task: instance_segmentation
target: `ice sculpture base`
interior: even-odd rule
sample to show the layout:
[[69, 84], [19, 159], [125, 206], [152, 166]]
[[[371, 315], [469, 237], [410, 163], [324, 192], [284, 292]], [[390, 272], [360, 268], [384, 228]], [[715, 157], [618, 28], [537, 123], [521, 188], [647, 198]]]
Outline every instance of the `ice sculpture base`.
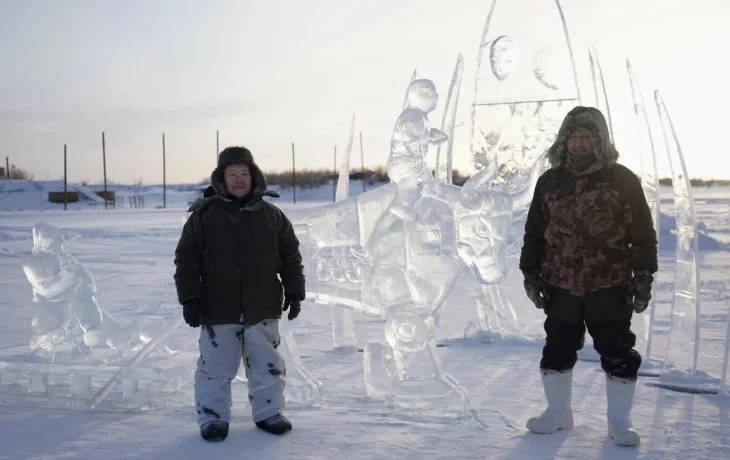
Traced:
[[677, 392], [695, 394], [719, 394], [721, 385], [721, 379], [713, 377], [703, 372], [698, 371], [692, 376], [689, 372], [677, 369], [672, 369], [664, 371], [659, 379], [645, 383], [649, 386], [661, 388]]
[[285, 396], [287, 401], [300, 404], [313, 404], [321, 401], [323, 384], [319, 381], [315, 379], [305, 367], [302, 362], [299, 350], [292, 332], [283, 328], [282, 341], [279, 350], [287, 366], [286, 379]]
[[392, 356], [382, 343], [372, 342], [367, 344], [364, 350], [364, 377], [367, 397], [384, 400], [390, 406], [427, 412], [434, 411], [440, 414], [451, 413], [466, 415], [470, 414], [468, 392], [458, 381], [448, 374], [441, 374], [436, 376], [400, 379], [392, 374]]
[[0, 404], [10, 404], [69, 409], [90, 409], [94, 408], [111, 411], [127, 411], [152, 408], [162, 401], [169, 404], [179, 392], [183, 379], [188, 377], [194, 371], [195, 355], [188, 355], [152, 365], [137, 367], [125, 377], [117, 387], [95, 407], [92, 403], [94, 397], [112, 379], [123, 366], [105, 366], [74, 364], [35, 363], [0, 361]]

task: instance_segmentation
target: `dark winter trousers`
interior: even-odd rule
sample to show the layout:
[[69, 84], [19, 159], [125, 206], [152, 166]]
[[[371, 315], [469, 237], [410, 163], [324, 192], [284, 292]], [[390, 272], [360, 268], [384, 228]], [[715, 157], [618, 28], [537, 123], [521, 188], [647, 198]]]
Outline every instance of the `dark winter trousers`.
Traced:
[[594, 347], [601, 357], [601, 365], [604, 371], [610, 375], [623, 378], [635, 378], [641, 363], [641, 357], [634, 347], [637, 338], [630, 330], [633, 309], [627, 302], [628, 286], [618, 286], [588, 293], [583, 296], [572, 295], [566, 290], [555, 287], [549, 287], [550, 300], [544, 325], [547, 336], [540, 365], [542, 369], [547, 369], [560, 371], [572, 369], [578, 358], [577, 351], [583, 348], [586, 328], [593, 339]]
[[209, 326], [202, 326], [199, 340], [200, 356], [195, 374], [195, 392], [197, 419], [200, 426], [214, 420], [230, 421], [232, 403], [231, 382], [236, 376], [243, 358], [245, 371], [248, 381], [248, 394], [254, 422], [261, 421], [283, 411], [285, 402], [283, 393], [285, 388], [285, 361], [277, 351], [280, 341], [278, 320], [265, 320], [253, 326], [245, 326], [238, 324], [225, 324]]

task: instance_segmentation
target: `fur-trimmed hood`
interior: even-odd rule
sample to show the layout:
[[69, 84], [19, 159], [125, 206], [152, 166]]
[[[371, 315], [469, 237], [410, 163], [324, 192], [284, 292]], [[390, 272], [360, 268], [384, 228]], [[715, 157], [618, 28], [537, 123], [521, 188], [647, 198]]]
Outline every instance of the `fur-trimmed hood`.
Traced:
[[608, 126], [605, 118], [599, 110], [593, 107], [577, 106], [568, 113], [562, 123], [554, 143], [547, 151], [547, 157], [552, 167], [559, 167], [563, 165], [568, 155], [567, 146], [568, 135], [577, 130], [586, 130], [591, 134], [592, 152], [601, 166], [605, 168], [612, 166], [617, 162], [619, 155], [611, 141]]
[[252, 183], [250, 195], [252, 198], [266, 196], [279, 197], [278, 193], [267, 190], [267, 181], [262, 171], [255, 162], [252, 154], [247, 148], [238, 146], [229, 147], [220, 152], [216, 169], [211, 173], [211, 184], [217, 196], [221, 198], [228, 199], [228, 193], [225, 186], [224, 172], [226, 167], [235, 164], [243, 164], [248, 166], [251, 174]]

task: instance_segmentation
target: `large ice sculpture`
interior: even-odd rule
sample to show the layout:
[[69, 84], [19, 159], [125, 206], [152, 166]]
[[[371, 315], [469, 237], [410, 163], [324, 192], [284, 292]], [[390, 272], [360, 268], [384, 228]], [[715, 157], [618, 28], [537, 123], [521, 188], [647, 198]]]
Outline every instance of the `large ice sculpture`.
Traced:
[[57, 354], [78, 354], [89, 360], [95, 348], [110, 348], [119, 352], [131, 351], [143, 345], [143, 335], [136, 323], [124, 328], [113, 318], [99, 307], [95, 297], [96, 287], [93, 277], [81, 263], [64, 249], [64, 237], [57, 227], [39, 222], [33, 228], [33, 247], [31, 255], [23, 264], [24, 272], [33, 289], [33, 314], [31, 328], [30, 348], [37, 355], [54, 359]]
[[[470, 148], [477, 173], [470, 182], [470, 187], [485, 187], [505, 193], [511, 198], [515, 214], [515, 220], [507, 242], [507, 277], [498, 285], [483, 285], [481, 298], [477, 302], [477, 322], [467, 330], [467, 335], [490, 341], [494, 335], [539, 336], [543, 334], [540, 315], [525, 296], [518, 262], [527, 211], [537, 178], [548, 168], [544, 153], [554, 140], [563, 119], [569, 110], [581, 102], [570, 41], [559, 3], [521, 0], [500, 1], [494, 0], [486, 21], [479, 48], [471, 117]], [[515, 21], [511, 19], [523, 17], [525, 11], [540, 17], [540, 21]]]
[[677, 236], [676, 237], [676, 260], [673, 299], [669, 337], [663, 375], [659, 379], [693, 378], [697, 369], [700, 340], [700, 304], [698, 296], [699, 276], [697, 232], [695, 226], [696, 220], [690, 182], [679, 142], [668, 112], [659, 92], [655, 90], [655, 100], [661, 123], [665, 144], [670, 162], [674, 195]]
[[[631, 88], [637, 127], [639, 152], [641, 161], [641, 181], [643, 190], [652, 215], [652, 219], [657, 236], [660, 236], [660, 201], [658, 177], [654, 144], [644, 101], [638, 81], [633, 71], [631, 63], [627, 59], [626, 64]], [[635, 318], [634, 322], [643, 324], [643, 336], [637, 335], [637, 350], [643, 355], [642, 367], [647, 367], [652, 361], [652, 344], [654, 323], [656, 312], [656, 287], [658, 283], [654, 283], [652, 291], [652, 299], [645, 314]], [[645, 320], [647, 314], [649, 319]]]
[[[307, 259], [305, 267], [308, 278], [308, 297], [322, 303], [346, 305], [370, 315], [380, 316], [386, 320], [383, 343], [369, 343], [364, 352], [365, 380], [368, 393], [399, 405], [435, 407], [442, 403], [449, 407], [466, 408], [468, 393], [441, 367], [433, 334], [444, 300], [465, 266], [483, 283], [497, 283], [503, 278], [505, 236], [512, 221], [511, 202], [505, 194], [469, 184], [462, 188], [434, 179], [425, 160], [429, 145], [446, 141], [446, 134], [430, 126], [428, 115], [437, 106], [436, 88], [430, 80], [415, 80], [408, 87], [406, 108], [395, 122], [387, 168], [391, 183], [351, 198], [328, 205], [288, 213], [302, 244], [311, 249], [311, 259]], [[338, 248], [348, 259], [333, 260], [333, 248]]]

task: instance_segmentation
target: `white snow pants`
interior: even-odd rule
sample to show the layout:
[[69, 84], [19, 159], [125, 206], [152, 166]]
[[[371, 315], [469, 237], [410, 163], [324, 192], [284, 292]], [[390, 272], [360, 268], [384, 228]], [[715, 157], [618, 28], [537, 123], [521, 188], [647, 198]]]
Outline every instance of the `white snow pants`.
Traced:
[[266, 320], [252, 326], [245, 326], [237, 324], [225, 324], [209, 326], [202, 326], [199, 342], [200, 354], [195, 375], [195, 394], [197, 419], [200, 426], [214, 420], [230, 421], [232, 403], [231, 382], [237, 374], [243, 357], [248, 384], [248, 394], [254, 422], [258, 422], [283, 411], [285, 404], [284, 394], [286, 372], [284, 359], [277, 351], [280, 341], [278, 320]]

